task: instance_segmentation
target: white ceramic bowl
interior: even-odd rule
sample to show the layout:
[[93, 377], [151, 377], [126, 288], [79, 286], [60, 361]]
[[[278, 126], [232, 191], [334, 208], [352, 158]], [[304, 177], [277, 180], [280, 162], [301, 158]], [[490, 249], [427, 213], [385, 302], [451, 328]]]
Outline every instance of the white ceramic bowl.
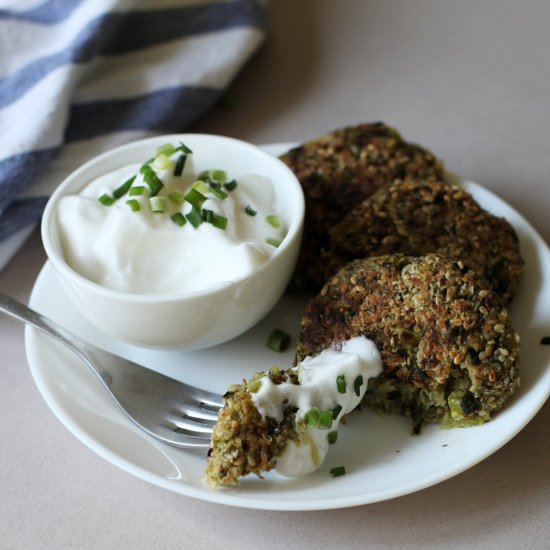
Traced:
[[[304, 217], [304, 199], [300, 184], [291, 170], [279, 160], [256, 146], [227, 137], [198, 134], [183, 134], [156, 137], [138, 141], [112, 150], [86, 163], [65, 179], [51, 196], [44, 213], [41, 226], [43, 243], [48, 257], [65, 290], [81, 313], [93, 324], [114, 337], [142, 346], [172, 346], [190, 350], [213, 346], [234, 338], [252, 327], [270, 311], [284, 292], [292, 273], [298, 256]], [[211, 290], [173, 294], [135, 294], [110, 289], [90, 281], [70, 267], [63, 256], [57, 219], [57, 211], [61, 197], [77, 194], [94, 179], [118, 168], [150, 158], [160, 144], [181, 142], [192, 148], [195, 164], [200, 167], [206, 154], [207, 167], [221, 167], [237, 179], [243, 173], [260, 175], [270, 179], [273, 185], [281, 216], [288, 229], [286, 237], [268, 260], [250, 276]]]

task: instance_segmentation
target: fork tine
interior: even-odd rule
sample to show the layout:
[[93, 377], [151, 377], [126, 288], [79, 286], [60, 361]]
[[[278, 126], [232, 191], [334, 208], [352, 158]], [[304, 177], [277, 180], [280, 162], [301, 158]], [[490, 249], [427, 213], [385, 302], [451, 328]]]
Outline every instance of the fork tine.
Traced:
[[189, 432], [182, 428], [177, 428], [172, 431], [172, 436], [165, 438], [165, 442], [167, 442], [171, 445], [184, 448], [194, 447], [199, 448], [209, 448], [211, 444], [210, 434], [199, 434], [195, 432]]
[[187, 418], [212, 425], [217, 421], [218, 417], [218, 413], [201, 407], [197, 407], [184, 403], [182, 403], [178, 409], [177, 412], [180, 417]]
[[198, 435], [202, 434], [210, 436], [212, 432], [213, 424], [210, 422], [198, 419], [187, 417], [181, 417], [179, 418], [170, 418], [169, 421], [175, 426], [174, 430], [184, 433], [194, 434]]
[[180, 448], [197, 448], [197, 449], [210, 447], [211, 440], [210, 436], [210, 432], [204, 433], [188, 430], [179, 427], [175, 425], [158, 425], [154, 434], [150, 432], [155, 438], [160, 439], [164, 442]]
[[220, 400], [218, 395], [218, 400], [214, 402], [215, 401], [209, 401], [203, 400], [202, 399], [200, 404], [202, 409], [204, 410], [208, 410], [217, 414], [218, 414], [223, 405]]
[[216, 393], [201, 389], [197, 387], [186, 384], [182, 382], [177, 382], [180, 387], [184, 388], [186, 396], [194, 398], [197, 401], [216, 408], [219, 409], [222, 405], [222, 396]]

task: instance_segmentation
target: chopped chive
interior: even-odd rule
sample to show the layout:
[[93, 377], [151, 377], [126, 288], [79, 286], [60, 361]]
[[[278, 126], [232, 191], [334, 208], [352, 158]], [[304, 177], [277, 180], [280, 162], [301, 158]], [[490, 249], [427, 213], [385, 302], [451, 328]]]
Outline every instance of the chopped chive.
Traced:
[[172, 155], [176, 150], [176, 147], [172, 144], [168, 143], [162, 145], [158, 147], [156, 151], [156, 155], [157, 157], [163, 155], [168, 157]]
[[218, 198], [222, 200], [226, 199], [228, 196], [226, 192], [221, 189], [221, 186], [211, 183], [210, 183], [209, 187], [209, 191]]
[[156, 156], [154, 161], [153, 164], [154, 168], [158, 170], [166, 170], [172, 166], [173, 162], [166, 155], [162, 154]]
[[107, 194], [104, 194], [98, 198], [99, 202], [104, 205], [107, 206], [108, 206], [112, 205], [115, 201], [115, 199], [111, 196]]
[[180, 146], [175, 150], [180, 151], [187, 155], [191, 154], [193, 153], [191, 149], [186, 146], [183, 142], [180, 142]]
[[253, 380], [252, 380], [247, 384], [246, 389], [251, 393], [256, 393], [258, 392], [260, 388], [262, 383], [261, 378], [257, 378]]
[[228, 221], [225, 217], [215, 214], [214, 219], [212, 223], [215, 227], [219, 229], [224, 230], [227, 228]]
[[280, 228], [280, 221], [278, 217], [278, 216], [271, 214], [272, 215], [267, 215], [266, 218], [265, 218], [268, 224], [275, 228]]
[[189, 213], [186, 214], [185, 217], [191, 224], [194, 228], [198, 228], [203, 222], [202, 215], [200, 209], [197, 208], [193, 206]]
[[280, 239], [271, 238], [267, 238], [266, 241], [266, 243], [277, 248], [279, 247], [282, 242]]
[[270, 367], [268, 372], [271, 377], [275, 377], [279, 376], [281, 372], [281, 368], [278, 366], [276, 365], [272, 365], [274, 366]]
[[327, 440], [330, 446], [336, 443], [338, 436], [338, 432], [336, 431], [332, 431], [327, 434]]
[[247, 214], [250, 216], [255, 216], [257, 213], [257, 211], [253, 209], [250, 205], [247, 205], [245, 209], [246, 214]]
[[360, 396], [360, 389], [364, 382], [362, 375], [358, 375], [354, 382], [354, 389], [356, 396]]
[[238, 185], [236, 180], [230, 180], [232, 181], [223, 184], [226, 190], [231, 191], [233, 191], [237, 186]]
[[178, 177], [182, 175], [185, 165], [187, 157], [187, 155], [185, 154], [180, 154], [177, 159], [174, 168], [173, 175]]
[[336, 381], [337, 389], [339, 393], [344, 394], [346, 393], [346, 388], [347, 384], [346, 383], [346, 379], [344, 375], [338, 375]]
[[542, 345], [550, 345], [550, 336], [545, 336], [541, 338], [540, 343]]
[[211, 180], [210, 172], [209, 170], [205, 170], [201, 172], [200, 172], [198, 176], [196, 177], [200, 180], [207, 182]]
[[144, 177], [144, 181], [149, 187], [151, 191], [151, 197], [156, 196], [164, 186], [164, 185], [153, 169], [150, 165], [146, 163], [140, 168], [140, 172]]
[[306, 426], [311, 428], [315, 428], [319, 426], [320, 418], [320, 412], [317, 407], [313, 407], [306, 412], [303, 419]]
[[162, 213], [166, 212], [166, 197], [157, 195], [158, 196], [151, 197], [149, 200], [150, 205], [151, 209], [154, 213]]
[[342, 410], [342, 406], [339, 404], [337, 404], [332, 411], [332, 416], [333, 420], [336, 420]]
[[211, 172], [211, 176], [214, 181], [224, 183], [227, 179], [227, 174], [225, 171], [221, 170], [214, 170]]
[[204, 195], [210, 191], [210, 188], [208, 184], [204, 181], [200, 179], [198, 179], [192, 184], [192, 188]]
[[181, 204], [185, 201], [185, 197], [182, 192], [177, 191], [174, 191], [169, 194], [168, 199], [177, 204]]
[[338, 466], [340, 467], [335, 467], [331, 469], [330, 469], [329, 473], [334, 477], [338, 477], [344, 475], [345, 475], [346, 471], [344, 466]]
[[140, 203], [135, 199], [130, 199], [126, 201], [126, 203], [134, 213], [140, 210], [141, 208]]
[[274, 329], [269, 336], [267, 342], [267, 346], [271, 349], [275, 351], [280, 352], [285, 351], [288, 347], [290, 343], [291, 338], [289, 334], [279, 329]]
[[200, 179], [207, 182], [219, 183], [219, 184], [223, 183], [227, 181], [227, 174], [224, 170], [220, 170], [205, 170], [200, 173], [198, 177]]
[[193, 186], [185, 196], [184, 199], [195, 208], [200, 209], [207, 198], [201, 193], [196, 189]]
[[331, 410], [322, 410], [324, 411], [320, 411], [319, 426], [320, 428], [325, 429], [330, 429], [332, 425], [333, 417], [333, 411]]
[[206, 222], [211, 224], [219, 229], [225, 230], [227, 226], [228, 220], [227, 218], [212, 211], [208, 209], [202, 209], [202, 221]]
[[145, 190], [145, 187], [143, 186], [134, 186], [136, 187], [131, 187], [129, 190], [129, 196], [138, 196], [143, 194]]
[[126, 194], [130, 188], [136, 177], [136, 175], [134, 175], [121, 185], [113, 191], [113, 196], [116, 200], [120, 198]]
[[187, 221], [185, 217], [181, 212], [177, 212], [171, 216], [171, 220], [179, 226], [181, 227], [187, 223]]

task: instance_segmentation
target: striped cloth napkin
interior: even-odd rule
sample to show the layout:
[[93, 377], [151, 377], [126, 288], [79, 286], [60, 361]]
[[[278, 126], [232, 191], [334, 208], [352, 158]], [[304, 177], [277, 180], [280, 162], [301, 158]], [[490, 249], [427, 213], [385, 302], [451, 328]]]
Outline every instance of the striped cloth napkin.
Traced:
[[264, 39], [267, 25], [267, 14], [264, 0], [43, 0], [7, 0], [12, 7], [0, 10], [0, 270], [38, 222], [50, 192], [75, 168], [96, 155], [118, 145], [154, 134], [180, 132], [192, 121], [216, 104], [227, 86]]

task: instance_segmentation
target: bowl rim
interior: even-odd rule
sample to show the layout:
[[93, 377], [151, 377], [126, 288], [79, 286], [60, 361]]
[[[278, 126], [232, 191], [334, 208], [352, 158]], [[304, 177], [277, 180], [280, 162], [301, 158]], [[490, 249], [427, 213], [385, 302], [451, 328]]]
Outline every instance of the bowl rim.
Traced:
[[[204, 133], [177, 133], [157, 135], [133, 141], [113, 148], [91, 158], [69, 174], [61, 181], [49, 198], [43, 213], [40, 227], [42, 242], [48, 259], [56, 270], [77, 284], [92, 291], [100, 293], [106, 297], [115, 298], [121, 301], [148, 303], [157, 302], [162, 303], [211, 296], [243, 285], [249, 280], [262, 275], [274, 262], [289, 249], [296, 239], [301, 240], [305, 213], [305, 198], [300, 182], [292, 170], [278, 158], [265, 151], [259, 146], [243, 140], [227, 136]], [[159, 293], [136, 293], [109, 288], [86, 278], [69, 265], [55, 243], [52, 234], [58, 204], [61, 198], [72, 194], [66, 191], [77, 185], [81, 191], [86, 184], [81, 181], [85, 174], [99, 165], [131, 151], [150, 145], [154, 146], [173, 141], [190, 141], [194, 139], [212, 140], [232, 146], [247, 149], [252, 153], [268, 162], [276, 165], [285, 175], [285, 193], [290, 189], [294, 195], [295, 214], [290, 220], [286, 235], [281, 243], [264, 263], [250, 274], [233, 281], [224, 281], [205, 289], [191, 291]], [[124, 167], [128, 162], [121, 162], [118, 168]]]

